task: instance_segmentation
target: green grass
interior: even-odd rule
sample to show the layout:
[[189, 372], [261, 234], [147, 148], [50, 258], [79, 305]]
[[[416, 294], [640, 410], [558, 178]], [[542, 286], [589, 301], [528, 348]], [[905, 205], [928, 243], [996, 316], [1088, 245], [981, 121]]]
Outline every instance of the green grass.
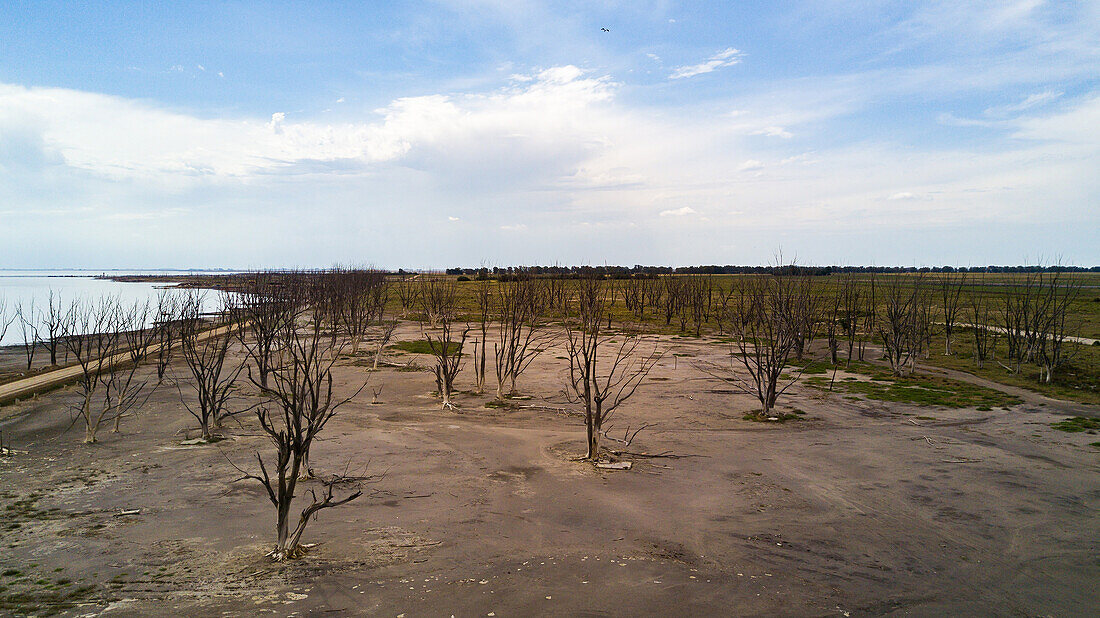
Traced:
[[1086, 432], [1093, 433], [1100, 428], [1100, 420], [1080, 416], [1069, 418], [1051, 425], [1055, 429], [1062, 431], [1073, 433]]
[[[400, 341], [388, 347], [410, 353], [431, 355], [433, 352], [430, 343], [426, 340], [415, 340], [413, 341]], [[461, 350], [461, 343], [450, 340], [447, 344], [447, 352], [450, 354]]]
[[798, 409], [794, 413], [773, 413], [763, 417], [759, 411], [749, 412], [742, 417], [745, 421], [780, 423], [795, 420], [802, 420], [801, 415], [806, 414]]
[[[1018, 397], [980, 386], [937, 376], [894, 377], [876, 367], [862, 363], [855, 363], [847, 370], [871, 376], [871, 381], [838, 380], [832, 383], [833, 390], [851, 395], [857, 395], [874, 400], [954, 408], [974, 407], [986, 411], [996, 407], [1012, 406], [1022, 402]], [[824, 390], [829, 390], [830, 380], [824, 376], [816, 375], [804, 379], [807, 385]]]

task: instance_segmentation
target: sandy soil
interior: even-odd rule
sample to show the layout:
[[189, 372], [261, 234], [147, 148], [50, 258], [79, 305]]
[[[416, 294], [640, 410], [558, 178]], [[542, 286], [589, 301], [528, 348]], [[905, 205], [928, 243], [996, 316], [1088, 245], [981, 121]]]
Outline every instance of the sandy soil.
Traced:
[[[0, 427], [19, 454], [0, 460], [0, 500], [6, 507], [37, 492], [30, 514], [7, 516], [0, 570], [18, 569], [29, 580], [62, 578], [93, 587], [71, 615], [298, 615], [325, 612], [389, 616], [652, 615], [1088, 615], [1100, 608], [1100, 473], [1096, 436], [1058, 432], [1048, 425], [1065, 417], [1056, 404], [1024, 403], [1010, 410], [940, 409], [851, 399], [798, 387], [783, 404], [806, 412], [806, 419], [782, 424], [742, 421], [754, 401], [703, 375], [690, 361], [723, 356], [727, 348], [713, 343], [677, 341], [650, 381], [619, 413], [613, 434], [644, 422], [657, 424], [639, 437], [631, 450], [674, 453], [685, 458], [639, 460], [631, 471], [600, 471], [569, 459], [583, 448], [583, 423], [562, 396], [564, 363], [550, 350], [521, 378], [520, 389], [546, 408], [489, 409], [489, 396], [460, 395], [458, 411], [439, 411], [431, 374], [384, 369], [369, 376], [372, 384], [385, 384], [377, 406], [366, 392], [340, 410], [313, 451], [313, 465], [322, 474], [351, 469], [386, 474], [373, 495], [323, 513], [307, 530], [304, 541], [317, 544], [303, 560], [277, 565], [264, 558], [274, 534], [273, 511], [258, 485], [239, 478], [229, 461], [251, 468], [255, 450], [271, 450], [250, 416], [226, 428], [228, 439], [213, 445], [181, 446], [194, 424], [173, 387], [160, 388], [139, 416], [125, 421], [120, 435], [104, 431], [100, 445], [82, 445], [80, 428], [67, 430], [71, 388], [0, 410]], [[336, 375], [339, 388], [350, 393], [369, 373], [349, 361]], [[141, 509], [138, 515], [116, 516], [118, 509]], [[416, 338], [408, 328], [398, 338]]]

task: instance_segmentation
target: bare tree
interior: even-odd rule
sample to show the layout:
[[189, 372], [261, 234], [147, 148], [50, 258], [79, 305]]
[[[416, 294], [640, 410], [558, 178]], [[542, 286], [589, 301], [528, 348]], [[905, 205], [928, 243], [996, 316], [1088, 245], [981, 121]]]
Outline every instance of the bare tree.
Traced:
[[992, 325], [994, 318], [991, 307], [991, 301], [987, 294], [978, 289], [971, 293], [969, 302], [970, 314], [969, 320], [971, 324], [975, 352], [974, 357], [978, 369], [984, 368], [985, 362], [993, 357], [997, 341], [997, 333]]
[[117, 306], [113, 323], [111, 328], [120, 334], [121, 359], [117, 359], [101, 375], [106, 408], [110, 408], [114, 423], [113, 431], [118, 434], [122, 419], [135, 413], [144, 403], [152, 393], [148, 380], [137, 378], [138, 372], [149, 356], [151, 347], [158, 335], [156, 328], [152, 326], [153, 312], [147, 301], [129, 307]]
[[394, 287], [401, 306], [404, 311], [408, 312], [418, 305], [418, 294], [420, 289], [415, 277], [402, 276], [395, 282]]
[[607, 286], [602, 278], [590, 277], [579, 280], [574, 291], [572, 314], [565, 319], [566, 341], [569, 360], [569, 386], [584, 406], [587, 444], [586, 460], [595, 461], [600, 457], [600, 439], [605, 423], [615, 411], [632, 396], [662, 356], [655, 342], [651, 351], [645, 353], [641, 348], [644, 338], [620, 332], [621, 341], [608, 352], [602, 351], [609, 343], [609, 336], [601, 331], [607, 307]]
[[669, 275], [661, 279], [661, 308], [664, 314], [665, 325], [667, 326], [671, 324], [672, 319], [682, 313], [682, 294], [683, 280], [675, 275]]
[[[256, 410], [260, 425], [276, 449], [274, 460], [268, 464], [260, 453], [256, 454], [261, 474], [245, 474], [246, 478], [258, 481], [264, 488], [276, 512], [276, 545], [269, 555], [278, 561], [299, 557], [302, 553], [301, 538], [308, 523], [318, 511], [347, 503], [361, 496], [363, 491], [358, 486], [340, 498], [335, 498], [334, 491], [343, 479], [337, 476], [321, 482], [321, 492], [310, 489], [311, 503], [302, 510], [295, 526], [291, 528], [291, 509], [298, 483], [312, 475], [309, 470], [309, 455], [314, 440], [341, 407], [361, 392], [362, 386], [346, 399], [333, 399], [332, 367], [339, 356], [339, 349], [325, 344], [320, 320], [313, 319], [303, 330], [299, 328], [296, 320], [286, 321], [280, 331], [283, 360], [270, 374], [270, 385], [265, 390], [272, 398], [274, 406], [262, 405]], [[253, 377], [253, 384], [260, 385]]]
[[840, 329], [842, 325], [841, 318], [841, 309], [843, 301], [842, 287], [835, 284], [829, 286], [828, 293], [826, 297], [826, 312], [828, 316], [825, 322], [825, 333], [829, 350], [831, 364], [835, 366], [838, 364], [839, 339]]
[[1069, 320], [1069, 308], [1080, 296], [1081, 284], [1079, 280], [1061, 276], [1061, 271], [1057, 269], [1043, 281], [1041, 318], [1037, 321], [1037, 348], [1036, 361], [1040, 368], [1039, 381], [1052, 384], [1055, 371], [1063, 362], [1065, 349], [1071, 327]]
[[180, 303], [176, 293], [163, 289], [158, 295], [154, 320], [157, 348], [156, 368], [158, 384], [162, 382], [170, 365], [178, 332], [176, 327], [180, 316]]
[[456, 326], [457, 310], [457, 285], [455, 281], [439, 278], [421, 278], [419, 296], [423, 313], [433, 325], [423, 332], [432, 354], [436, 360], [434, 371], [442, 408], [454, 408], [452, 401], [455, 380], [462, 367], [463, 349], [470, 330], [469, 325]]
[[104, 297], [97, 302], [85, 301], [75, 301], [65, 320], [63, 331], [65, 344], [80, 370], [76, 384], [80, 400], [73, 410], [73, 423], [83, 420], [85, 428], [84, 443], [95, 443], [98, 429], [103, 425], [113, 421], [118, 409], [109, 405], [101, 405], [97, 397], [105, 373], [110, 367], [113, 354], [118, 352], [120, 334], [115, 328], [114, 321], [117, 315], [118, 303], [114, 297]]
[[4, 297], [0, 296], [0, 341], [2, 341], [5, 336], [8, 329], [17, 317], [16, 313], [9, 316], [7, 309], [7, 304]]
[[349, 338], [351, 345], [351, 355], [357, 355], [362, 340], [370, 330], [375, 319], [384, 308], [387, 295], [383, 272], [371, 270], [334, 270], [334, 293], [341, 301], [334, 304], [337, 321]]
[[238, 327], [237, 334], [249, 358], [256, 366], [259, 387], [263, 390], [268, 387], [268, 377], [278, 362], [277, 356], [282, 332], [288, 320], [292, 320], [299, 300], [295, 294], [275, 285], [271, 277], [265, 273], [257, 273], [244, 288], [229, 300], [230, 318]]
[[179, 391], [186, 410], [199, 422], [202, 440], [211, 440], [214, 436], [214, 429], [220, 427], [224, 419], [244, 410], [231, 411], [226, 404], [235, 392], [237, 379], [244, 368], [245, 363], [234, 363], [229, 357], [229, 350], [233, 337], [233, 323], [208, 325], [203, 315], [203, 294], [189, 293], [182, 301], [180, 327], [180, 350], [191, 379], [185, 382], [194, 390], [196, 401], [192, 404]]
[[705, 372], [732, 385], [739, 390], [756, 398], [760, 404], [759, 418], [768, 418], [777, 400], [801, 375], [801, 369], [788, 379], [784, 377], [791, 356], [796, 348], [800, 315], [806, 310], [798, 304], [808, 301], [800, 291], [804, 285], [797, 276], [760, 276], [745, 279], [739, 282], [736, 299], [731, 305], [736, 313], [730, 320], [735, 337], [730, 346], [729, 366], [706, 363], [697, 365]]
[[941, 304], [945, 342], [945, 355], [952, 355], [951, 348], [952, 337], [956, 329], [958, 320], [962, 307], [960, 302], [965, 282], [965, 274], [961, 273], [955, 274], [945, 273], [939, 280], [939, 297]]
[[40, 325], [46, 336], [41, 339], [42, 344], [49, 353], [51, 366], [56, 366], [58, 362], [58, 351], [62, 346], [60, 340], [65, 315], [61, 297], [51, 289], [48, 297], [46, 309], [40, 312]]
[[819, 319], [820, 297], [814, 293], [812, 280], [810, 276], [804, 275], [795, 275], [791, 290], [793, 296], [791, 304], [792, 314], [791, 318], [795, 327], [795, 355], [797, 360], [803, 360], [806, 348], [811, 344], [815, 337]]
[[878, 334], [883, 344], [883, 352], [889, 363], [894, 375], [901, 375], [912, 372], [915, 359], [925, 344], [930, 326], [930, 311], [931, 301], [927, 292], [923, 276], [919, 274], [912, 277], [907, 277], [896, 275], [888, 279], [883, 290], [883, 312], [878, 328]]
[[517, 270], [515, 275], [506, 282], [502, 281], [497, 288], [495, 308], [497, 335], [494, 349], [497, 384], [497, 398], [501, 399], [514, 393], [517, 379], [554, 339], [555, 333], [543, 328], [542, 321], [547, 308], [537, 280], [529, 276], [523, 270]]
[[478, 334], [473, 343], [473, 358], [475, 377], [475, 391], [480, 394], [484, 392], [486, 378], [487, 356], [487, 345], [490, 317], [493, 307], [493, 295], [490, 280], [481, 278], [476, 284], [474, 295], [475, 297]]
[[1012, 364], [1007, 368], [1014, 373], [1019, 373], [1023, 364], [1033, 359], [1037, 349], [1039, 325], [1042, 320], [1041, 310], [1042, 304], [1043, 274], [1039, 272], [1029, 272], [1022, 275], [1021, 279], [1006, 286], [1003, 291], [1000, 312], [1001, 323], [1007, 347], [1007, 361]]
[[22, 345], [26, 362], [26, 370], [30, 371], [32, 367], [34, 355], [39, 341], [37, 314], [34, 298], [32, 298], [27, 307], [20, 303], [16, 306], [16, 313], [22, 334]]

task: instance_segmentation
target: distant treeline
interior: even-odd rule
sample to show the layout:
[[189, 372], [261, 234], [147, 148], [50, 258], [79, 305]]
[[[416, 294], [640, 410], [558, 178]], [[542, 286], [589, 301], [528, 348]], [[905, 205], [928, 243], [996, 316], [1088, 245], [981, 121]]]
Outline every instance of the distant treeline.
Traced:
[[[794, 265], [772, 266], [760, 266], [708, 265], [679, 267], [634, 265], [633, 267], [619, 266], [540, 266], [477, 268], [448, 268], [445, 274], [470, 277], [476, 279], [499, 278], [521, 273], [530, 276], [568, 278], [579, 278], [595, 275], [619, 279], [644, 277], [648, 278], [673, 274], [754, 274], [826, 276], [836, 273], [986, 273], [999, 274], [1050, 272], [1089, 273], [1100, 272], [1100, 266], [1087, 267], [1071, 266], [1000, 266], [960, 267], [946, 266], [924, 267], [876, 266], [800, 266]], [[405, 270], [399, 270], [397, 274], [407, 274]]]

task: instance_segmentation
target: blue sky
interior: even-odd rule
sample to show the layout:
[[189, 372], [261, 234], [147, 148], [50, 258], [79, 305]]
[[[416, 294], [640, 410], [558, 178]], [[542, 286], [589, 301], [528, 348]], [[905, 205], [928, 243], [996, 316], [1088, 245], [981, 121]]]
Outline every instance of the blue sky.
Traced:
[[519, 263], [767, 263], [778, 250], [800, 262], [922, 265], [1036, 262], [1100, 263], [1100, 3], [1003, 0], [996, 2], [486, 2], [364, 3], [90, 3], [10, 2], [0, 7], [0, 267], [203, 267], [320, 266], [339, 263], [416, 267]]

